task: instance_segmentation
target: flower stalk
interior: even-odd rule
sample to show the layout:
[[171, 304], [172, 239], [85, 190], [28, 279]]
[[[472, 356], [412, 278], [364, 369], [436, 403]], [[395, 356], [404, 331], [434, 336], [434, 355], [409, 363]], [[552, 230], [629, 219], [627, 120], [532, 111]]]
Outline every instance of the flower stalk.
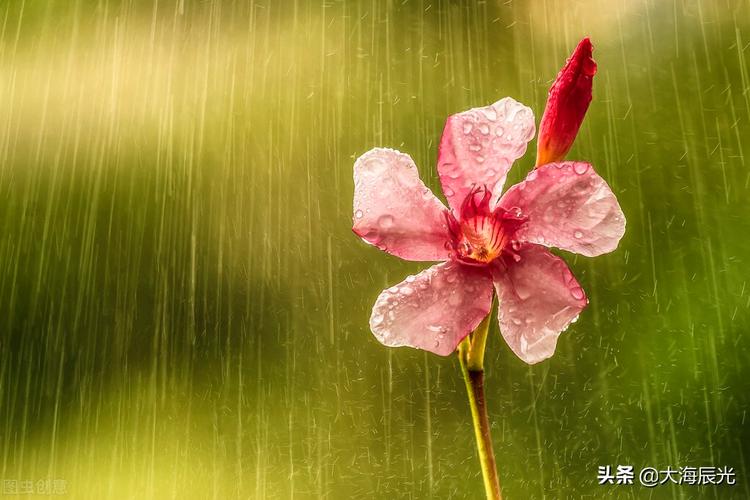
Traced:
[[461, 368], [467, 391], [471, 411], [476, 444], [481, 466], [487, 500], [498, 500], [502, 499], [492, 443], [484, 390], [484, 355], [489, 326], [491, 312], [479, 325], [475, 331], [467, 337], [459, 344], [458, 351]]

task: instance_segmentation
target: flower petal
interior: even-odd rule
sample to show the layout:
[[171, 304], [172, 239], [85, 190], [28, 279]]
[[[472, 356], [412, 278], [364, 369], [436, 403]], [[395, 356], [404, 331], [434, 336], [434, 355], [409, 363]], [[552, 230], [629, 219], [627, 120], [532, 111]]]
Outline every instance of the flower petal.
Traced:
[[588, 302], [584, 292], [563, 260], [539, 245], [523, 244], [518, 251], [519, 261], [509, 258], [493, 268], [493, 275], [495, 286], [499, 299], [499, 308], [498, 315], [501, 333], [514, 353], [526, 363], [533, 364], [551, 357], [554, 353], [558, 337], [571, 323], [575, 321]]
[[411, 276], [401, 283], [382, 292], [375, 303], [370, 320], [370, 327], [376, 338], [386, 346], [408, 346], [425, 350], [444, 356], [451, 354], [463, 338], [476, 328], [489, 313], [492, 299], [492, 279], [486, 268], [466, 266], [451, 261], [432, 266], [415, 276]]
[[354, 179], [355, 185], [353, 209], [353, 231], [365, 241], [406, 260], [419, 261], [431, 261], [448, 260], [446, 245], [450, 238], [445, 217], [447, 209], [421, 181], [416, 167], [410, 156], [391, 149], [375, 148], [362, 155], [354, 164]]
[[515, 234], [518, 241], [526, 241], [559, 248], [587, 256], [594, 256], [614, 251], [625, 231], [625, 218], [616, 198], [605, 181], [596, 173], [590, 164], [583, 162], [563, 162], [548, 164], [531, 171], [524, 181], [510, 188], [498, 203], [507, 210], [516, 207], [520, 208], [524, 215], [529, 217], [528, 223]]
[[456, 216], [460, 215], [461, 204], [473, 187], [485, 185], [494, 195], [493, 202], [498, 199], [505, 181], [506, 175], [514, 161], [525, 153], [528, 141], [533, 138], [535, 131], [534, 117], [531, 109], [519, 103], [509, 96], [489, 106], [471, 109], [451, 116], [447, 119], [439, 147], [438, 168], [443, 191]]

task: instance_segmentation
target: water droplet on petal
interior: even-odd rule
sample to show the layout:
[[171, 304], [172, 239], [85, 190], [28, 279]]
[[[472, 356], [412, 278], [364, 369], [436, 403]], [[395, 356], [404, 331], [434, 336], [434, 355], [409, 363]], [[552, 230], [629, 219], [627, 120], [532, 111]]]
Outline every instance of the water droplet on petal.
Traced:
[[406, 282], [411, 283], [415, 281], [416, 277], [414, 275], [410, 275], [406, 277]]
[[572, 297], [577, 300], [581, 300], [583, 299], [585, 295], [581, 287], [574, 287], [570, 289], [570, 290]]
[[528, 342], [524, 336], [521, 336], [520, 339], [520, 348], [522, 353], [526, 353], [528, 349]]
[[448, 186], [447, 185], [444, 189], [444, 193], [446, 197], [451, 197], [455, 195], [455, 192]]
[[582, 175], [588, 172], [589, 168], [588, 164], [582, 163], [575, 163], [574, 166], [574, 170], [576, 174], [581, 175]]
[[583, 237], [583, 235], [582, 231], [578, 230], [576, 232], [575, 230], [574, 237], [578, 239], [579, 239]]
[[413, 288], [410, 287], [406, 285], [405, 285], [401, 288], [400, 293], [406, 296], [413, 294], [414, 292]]
[[482, 112], [487, 119], [487, 120], [491, 121], [495, 121], [497, 118], [497, 114], [495, 110], [491, 107], [486, 107], [481, 109]]
[[478, 128], [479, 128], [480, 133], [484, 135], [488, 135], [489, 133], [489, 126], [486, 124], [480, 124]]
[[523, 301], [524, 301], [530, 297], [531, 295], [531, 290], [530, 288], [525, 286], [521, 283], [516, 283], [515, 290], [517, 297]]
[[471, 133], [473, 126], [471, 122], [467, 121], [465, 121], [463, 125], [463, 133], [467, 135]]
[[387, 229], [393, 226], [394, 222], [394, 220], [393, 216], [389, 215], [383, 215], [378, 219], [378, 223], [381, 228], [386, 229]]
[[358, 210], [355, 212], [355, 216], [357, 219], [361, 219], [362, 218], [364, 214], [363, 214], [362, 210]]
[[504, 133], [504, 129], [501, 127], [497, 127], [495, 131], [496, 136], [501, 137]]
[[362, 236], [365, 240], [371, 243], [371, 244], [378, 245], [378, 244], [380, 240], [380, 234], [375, 230], [370, 230]]

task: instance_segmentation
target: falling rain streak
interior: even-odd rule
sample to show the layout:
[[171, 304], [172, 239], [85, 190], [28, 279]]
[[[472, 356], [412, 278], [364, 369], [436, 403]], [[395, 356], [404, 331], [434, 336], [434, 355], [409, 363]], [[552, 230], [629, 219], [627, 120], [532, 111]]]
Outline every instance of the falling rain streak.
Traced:
[[[458, 361], [405, 349], [383, 349], [370, 332], [371, 307], [380, 291], [425, 267], [385, 257], [351, 233], [352, 163], [364, 151], [379, 145], [410, 152], [428, 188], [440, 192], [434, 165], [445, 116], [511, 96], [534, 110], [537, 122], [560, 61], [584, 34], [592, 38], [599, 67], [591, 107], [570, 157], [590, 161], [615, 191], [630, 225], [618, 251], [592, 260], [565, 256], [592, 303], [560, 338], [555, 358], [529, 368], [512, 354], [492, 326], [486, 363], [489, 413], [506, 498], [643, 498], [641, 489], [597, 485], [596, 466], [630, 463], [643, 466], [730, 465], [738, 472], [734, 488], [658, 487], [653, 498], [750, 498], [749, 256], [750, 131], [750, 4], [747, 0], [689, 1], [628, 0], [479, 2], [431, 1], [128, 1], [76, 2], [5, 2], [0, 13], [0, 480], [64, 480], [70, 498], [478, 498], [482, 492]], [[507, 186], [519, 181], [534, 164], [530, 153], [511, 172]], [[418, 281], [397, 290], [407, 297]]]

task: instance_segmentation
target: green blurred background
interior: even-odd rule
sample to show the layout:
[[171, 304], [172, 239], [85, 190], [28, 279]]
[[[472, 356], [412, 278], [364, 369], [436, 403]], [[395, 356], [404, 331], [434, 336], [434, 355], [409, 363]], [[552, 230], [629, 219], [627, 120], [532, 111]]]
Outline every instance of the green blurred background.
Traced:
[[[595, 259], [565, 255], [591, 299], [591, 305], [561, 338], [555, 358], [529, 368], [508, 350], [493, 327], [488, 348], [487, 394], [501, 481], [508, 499], [609, 498], [750, 498], [750, 332], [750, 211], [750, 4], [749, 0], [439, 1], [26, 1], [0, 5], [0, 479], [13, 480], [62, 479], [69, 498], [292, 498], [480, 498], [483, 492], [464, 389], [456, 359], [378, 345], [368, 328], [369, 310], [381, 289], [426, 266], [400, 261], [362, 243], [350, 232], [354, 158], [373, 146], [395, 147], [413, 156], [426, 183], [439, 193], [434, 161], [445, 116], [510, 95], [533, 108], [539, 119], [552, 79], [582, 36], [591, 35], [599, 67], [592, 106], [569, 158], [590, 160], [616, 192], [629, 223], [618, 251]], [[736, 487], [598, 486], [598, 465], [732, 466], [738, 474]], [[509, 179], [517, 182], [533, 164], [534, 142]]]

